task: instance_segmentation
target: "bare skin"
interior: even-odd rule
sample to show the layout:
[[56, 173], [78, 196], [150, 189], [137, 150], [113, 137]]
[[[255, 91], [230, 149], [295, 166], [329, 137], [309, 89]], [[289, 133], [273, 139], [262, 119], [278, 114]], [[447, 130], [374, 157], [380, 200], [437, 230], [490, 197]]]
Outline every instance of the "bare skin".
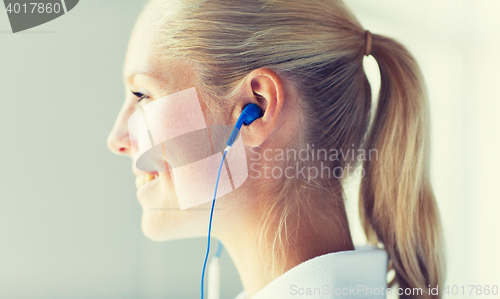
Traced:
[[[256, 248], [257, 228], [266, 209], [275, 197], [267, 192], [278, 181], [264, 178], [254, 179], [249, 178], [240, 188], [217, 200], [211, 235], [221, 240], [236, 266], [249, 299], [274, 279], [291, 268], [311, 258], [328, 253], [354, 249], [349, 231], [347, 219], [343, 207], [331, 211], [332, 218], [315, 217], [314, 210], [308, 212], [311, 217], [306, 217], [304, 213], [289, 218], [289, 224], [299, 224], [294, 232], [295, 236], [284, 249], [283, 261], [273, 268], [270, 264], [273, 251], [270, 247]], [[151, 19], [146, 11], [145, 17], [141, 17], [134, 30], [128, 48], [124, 69], [124, 80], [127, 96], [108, 139], [108, 145], [111, 151], [117, 154], [132, 157], [131, 144], [129, 139], [127, 123], [130, 116], [138, 107], [137, 102], [138, 98], [129, 91], [146, 93], [148, 97], [145, 101], [152, 101], [174, 92], [197, 86], [196, 63], [184, 60], [166, 60], [160, 56], [153, 45], [154, 38], [151, 33]], [[233, 99], [234, 107], [227, 114], [231, 116], [228, 122], [235, 123], [243, 107], [249, 103], [259, 104], [264, 116], [248, 126], [244, 126], [241, 132], [248, 156], [252, 155], [249, 150], [262, 154], [266, 151], [285, 147], [293, 142], [300, 130], [301, 111], [297, 94], [293, 86], [270, 69], [262, 68], [251, 72], [244, 82], [239, 94]], [[170, 175], [163, 172], [148, 189], [137, 194], [140, 203], [143, 208], [142, 227], [144, 234], [153, 240], [161, 241], [194, 237], [206, 237], [211, 203], [204, 204], [193, 210], [176, 211], [168, 208], [176, 208], [178, 204]], [[271, 225], [267, 238], [269, 242], [263, 244], [271, 244], [277, 228]], [[211, 112], [202, 104], [202, 109], [207, 119]], [[133, 172], [137, 175], [143, 174], [133, 166]]]

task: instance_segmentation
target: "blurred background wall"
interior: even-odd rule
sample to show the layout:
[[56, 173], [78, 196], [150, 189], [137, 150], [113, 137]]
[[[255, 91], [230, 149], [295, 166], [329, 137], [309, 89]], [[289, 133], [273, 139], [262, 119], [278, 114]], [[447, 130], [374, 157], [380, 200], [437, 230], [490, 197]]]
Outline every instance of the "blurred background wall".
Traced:
[[[205, 238], [159, 243], [148, 240], [140, 230], [141, 209], [135, 198], [135, 188], [129, 160], [112, 155], [106, 147], [105, 142], [123, 100], [122, 66], [129, 35], [145, 1], [83, 0], [66, 15], [46, 24], [15, 34], [11, 33], [6, 12], [0, 11], [0, 93], [3, 105], [0, 117], [0, 298], [195, 298], [199, 296], [199, 279], [205, 251]], [[500, 197], [497, 190], [500, 165], [498, 158], [500, 119], [499, 72], [500, 1], [446, 0], [405, 1], [389, 0], [346, 0], [364, 26], [372, 32], [394, 37], [407, 46], [417, 58], [424, 72], [430, 94], [432, 123], [432, 177], [445, 231], [449, 267], [447, 284], [460, 286], [469, 284], [500, 285], [500, 259], [497, 253], [500, 246]], [[233, 298], [243, 288], [229, 256], [222, 255], [222, 298]], [[365, 241], [357, 221], [355, 183], [348, 189], [350, 218], [355, 242], [361, 244]], [[366, 67], [374, 89], [378, 84], [376, 64], [368, 57]]]

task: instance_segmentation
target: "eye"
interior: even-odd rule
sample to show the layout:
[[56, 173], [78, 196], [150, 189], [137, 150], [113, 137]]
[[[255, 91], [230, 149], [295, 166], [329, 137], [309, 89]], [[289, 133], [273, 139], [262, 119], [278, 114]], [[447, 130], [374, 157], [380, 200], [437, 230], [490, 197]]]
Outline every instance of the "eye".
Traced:
[[141, 100], [149, 98], [149, 96], [145, 94], [144, 93], [131, 91], [138, 99], [138, 102], [142, 101]]

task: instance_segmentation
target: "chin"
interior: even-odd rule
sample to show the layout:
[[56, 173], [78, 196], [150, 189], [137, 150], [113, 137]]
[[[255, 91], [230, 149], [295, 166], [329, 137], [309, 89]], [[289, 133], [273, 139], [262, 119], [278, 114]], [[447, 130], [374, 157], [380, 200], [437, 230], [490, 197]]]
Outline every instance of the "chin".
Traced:
[[171, 216], [172, 212], [164, 211], [152, 210], [144, 209], [142, 217], [141, 226], [143, 234], [148, 238], [154, 241], [165, 241], [183, 238], [183, 235], [187, 232], [183, 232], [182, 227], [175, 223]]
[[199, 237], [206, 237], [209, 217], [212, 203], [210, 202], [197, 206], [192, 209], [181, 210], [174, 189], [172, 182], [164, 177], [161, 177], [150, 182], [138, 190], [137, 196], [143, 210], [141, 224], [142, 231], [146, 237], [154, 241], [165, 241]]
[[141, 227], [143, 232], [146, 237], [154, 241], [165, 241], [182, 239], [206, 236], [207, 220], [210, 214], [210, 211], [195, 211], [172, 209], [157, 209], [143, 208]]
[[179, 226], [179, 217], [177, 209], [179, 209], [175, 193], [171, 192], [173, 186], [169, 185], [170, 189], [166, 187], [168, 182], [164, 180], [162, 183], [160, 177], [149, 182], [138, 189], [137, 196], [139, 202], [143, 210], [141, 224], [142, 231], [146, 237], [154, 241], [164, 241], [177, 238], [183, 233], [178, 231], [183, 229]]
[[154, 218], [160, 218], [158, 217], [152, 217], [149, 212], [144, 211], [143, 213], [141, 225], [142, 231], [145, 236], [149, 239], [153, 241], [165, 241], [169, 240], [168, 235], [165, 231], [162, 224], [158, 220], [162, 221], [161, 220], [161, 219], [154, 220]]

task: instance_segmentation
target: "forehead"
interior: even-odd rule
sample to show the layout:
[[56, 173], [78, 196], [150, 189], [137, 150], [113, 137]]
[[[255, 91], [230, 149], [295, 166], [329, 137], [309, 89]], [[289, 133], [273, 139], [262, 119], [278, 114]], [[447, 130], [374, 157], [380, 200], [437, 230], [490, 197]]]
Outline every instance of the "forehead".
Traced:
[[157, 33], [159, 24], [158, 20], [165, 21], [165, 17], [161, 15], [161, 9], [155, 6], [153, 1], [153, 5], [150, 3], [142, 13], [137, 21], [130, 38], [124, 65], [123, 74], [125, 82], [131, 84], [138, 81], [143, 82], [144, 75], [162, 85], [163, 93], [173, 92], [191, 87], [196, 81], [196, 68], [193, 62], [183, 59], [167, 59], [161, 52], [169, 50], [160, 48], [158, 41], [160, 37]]
[[137, 21], [131, 35], [129, 42], [123, 70], [123, 74], [125, 79], [137, 73], [149, 72], [152, 71], [152, 66], [154, 66], [154, 60], [157, 60], [154, 51], [154, 42], [155, 38], [154, 31], [155, 33], [154, 27], [155, 15], [151, 9], [146, 8]]

